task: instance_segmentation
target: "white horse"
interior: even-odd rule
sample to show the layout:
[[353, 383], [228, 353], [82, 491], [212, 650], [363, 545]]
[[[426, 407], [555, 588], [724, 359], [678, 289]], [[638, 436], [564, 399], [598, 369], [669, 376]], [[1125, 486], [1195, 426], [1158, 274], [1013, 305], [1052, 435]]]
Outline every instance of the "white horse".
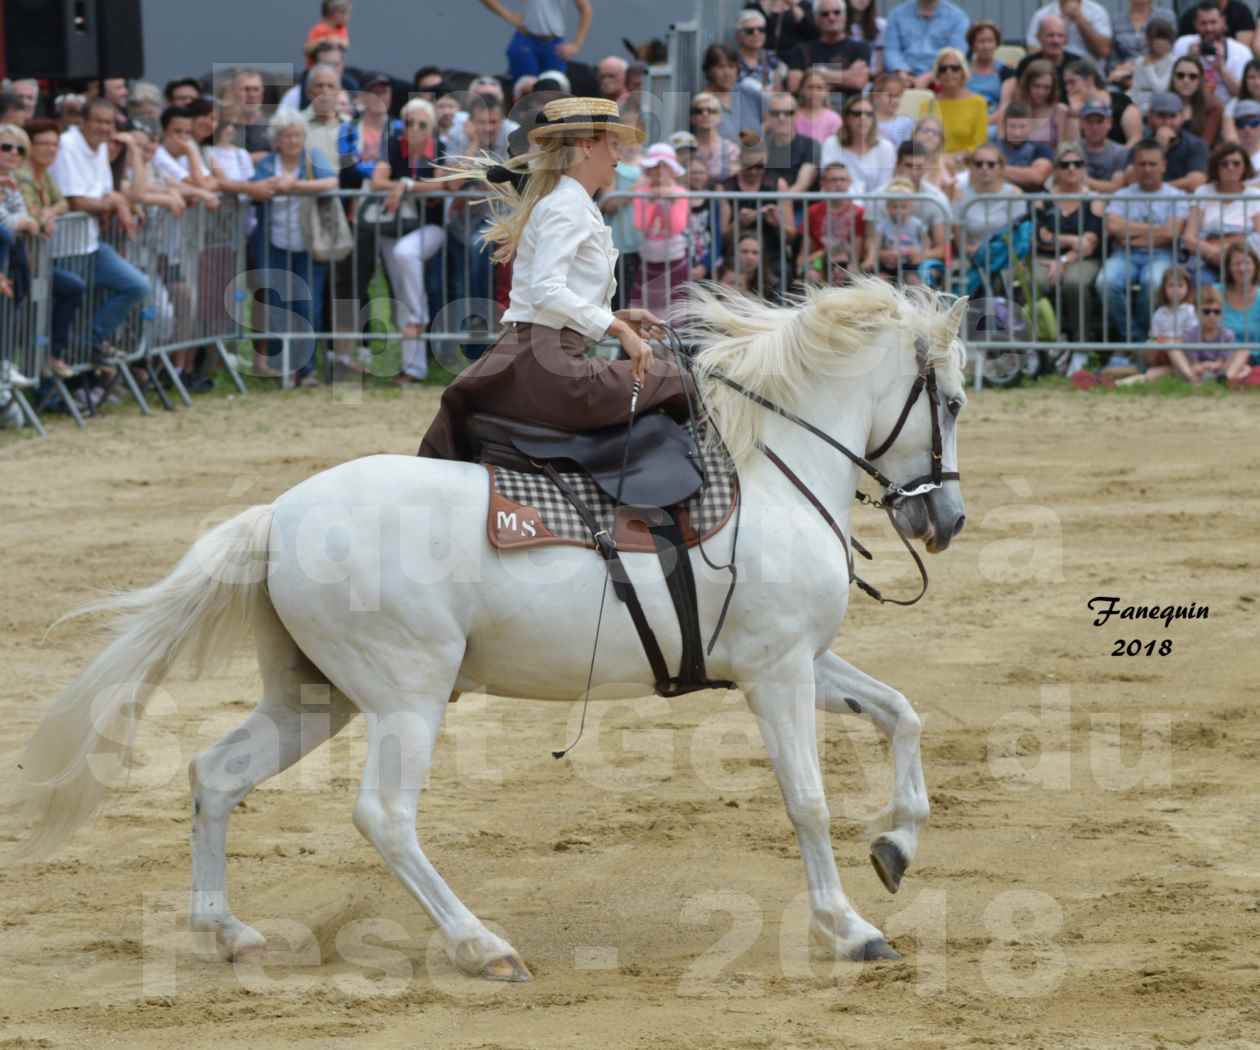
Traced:
[[[362, 713], [368, 718], [368, 757], [352, 820], [439, 927], [452, 961], [468, 975], [520, 981], [530, 976], [517, 951], [468, 910], [427, 859], [416, 836], [417, 803], [449, 701], [461, 691], [572, 702], [583, 695], [605, 566], [591, 551], [561, 546], [523, 553], [498, 553], [486, 541], [488, 486], [484, 467], [383, 454], [349, 462], [312, 477], [265, 506], [251, 508], [202, 536], [167, 577], [149, 588], [100, 601], [84, 610], [117, 613], [116, 636], [55, 702], [26, 748], [21, 776], [34, 827], [20, 858], [45, 856], [94, 813], [107, 791], [100, 770], [124, 759], [146, 702], [178, 656], [191, 656], [195, 671], [224, 657], [252, 629], [263, 680], [262, 702], [241, 726], [192, 761], [192, 929], [214, 932], [225, 959], [264, 947], [263, 937], [232, 914], [226, 895], [225, 860], [228, 815], [256, 785], [286, 769]], [[711, 677], [737, 682], [760, 725], [807, 870], [813, 944], [832, 957], [862, 960], [900, 957], [845, 898], [832, 854], [828, 810], [816, 747], [815, 710], [868, 716], [890, 740], [895, 783], [891, 802], [871, 830], [873, 862], [890, 891], [913, 859], [929, 806], [920, 764], [920, 720], [904, 696], [829, 652], [846, 612], [851, 577], [840, 541], [803, 495], [757, 448], [762, 440], [784, 459], [847, 533], [858, 470], [823, 440], [710, 377], [714, 370], [810, 422], [858, 455], [877, 448], [905, 416], [895, 441], [877, 465], [895, 483], [928, 473], [932, 429], [939, 429], [945, 470], [956, 471], [955, 420], [965, 400], [959, 328], [964, 302], [949, 306], [932, 293], [907, 294], [870, 279], [847, 288], [816, 291], [803, 303], [782, 308], [701, 290], [692, 297], [689, 316], [706, 334], [697, 363], [706, 400], [740, 467], [743, 509], [738, 551], [739, 580], [725, 627], [707, 665]], [[594, 680], [600, 697], [635, 697], [650, 694], [654, 680], [624, 605], [609, 599]], [[943, 551], [964, 523], [959, 485], [953, 480], [899, 503], [892, 518], [902, 535]], [[655, 555], [633, 554], [623, 557], [671, 667], [682, 652], [676, 616]], [[726, 595], [726, 575], [707, 576], [694, 550], [701, 621], [708, 637]], [[303, 721], [299, 690], [310, 682], [332, 686], [332, 718]], [[915, 378], [931, 373], [940, 397], [940, 428], [924, 397], [903, 414]], [[707, 546], [711, 553], [729, 550], [730, 524]]]

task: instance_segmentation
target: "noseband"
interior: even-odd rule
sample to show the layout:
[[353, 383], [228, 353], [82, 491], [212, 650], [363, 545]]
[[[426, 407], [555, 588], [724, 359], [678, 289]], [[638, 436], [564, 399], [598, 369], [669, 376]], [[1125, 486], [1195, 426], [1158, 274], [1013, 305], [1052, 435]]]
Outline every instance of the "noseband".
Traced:
[[[946, 481], [960, 481], [960, 472], [943, 470], [943, 445], [939, 413], [939, 396], [935, 367], [926, 365], [916, 378], [894, 426], [883, 442], [866, 457], [858, 455], [803, 418], [756, 393], [717, 371], [709, 372], [710, 376], [755, 403], [777, 414], [810, 433], [841, 453], [883, 487], [883, 497], [874, 500], [858, 490], [855, 494], [859, 502], [886, 511], [897, 535], [913, 559], [921, 575], [921, 591], [911, 600], [884, 598], [879, 590], [856, 575], [849, 539], [819, 499], [771, 448], [759, 441], [756, 446], [806, 498], [842, 542], [851, 580], [876, 601], [908, 606], [916, 603], [925, 595], [928, 585], [928, 575], [922, 559], [893, 521], [893, 512], [902, 500], [927, 494], [942, 487]], [[929, 472], [899, 486], [892, 481], [871, 462], [887, 454], [900, 435], [917, 400], [926, 389], [928, 396], [932, 430], [931, 466]], [[852, 547], [870, 561], [871, 555], [854, 537]]]

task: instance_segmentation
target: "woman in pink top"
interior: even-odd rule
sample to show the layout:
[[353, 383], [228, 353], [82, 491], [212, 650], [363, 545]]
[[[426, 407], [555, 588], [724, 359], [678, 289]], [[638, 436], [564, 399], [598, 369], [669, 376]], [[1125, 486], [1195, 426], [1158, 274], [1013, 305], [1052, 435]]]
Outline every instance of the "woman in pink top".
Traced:
[[835, 135], [842, 122], [840, 117], [830, 105], [830, 88], [820, 71], [811, 69], [805, 73], [798, 90], [798, 111], [795, 126], [798, 134], [811, 138], [821, 143]]
[[643, 279], [632, 295], [632, 304], [663, 314], [672, 302], [680, 298], [689, 277], [687, 232], [690, 216], [690, 204], [684, 189], [674, 181], [687, 173], [678, 161], [674, 149], [667, 143], [656, 143], [643, 153], [639, 163], [645, 177], [635, 188], [635, 192], [652, 195], [636, 198], [634, 204], [634, 225], [642, 237], [639, 253], [643, 263]]

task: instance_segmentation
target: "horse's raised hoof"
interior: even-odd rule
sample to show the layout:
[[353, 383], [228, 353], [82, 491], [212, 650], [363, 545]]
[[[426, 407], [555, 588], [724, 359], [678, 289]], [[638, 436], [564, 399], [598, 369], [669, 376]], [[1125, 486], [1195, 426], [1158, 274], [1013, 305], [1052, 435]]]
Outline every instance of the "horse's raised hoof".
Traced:
[[522, 960], [517, 955], [510, 955], [493, 960], [484, 967], [481, 974], [484, 979], [490, 980], [512, 982], [525, 982], [531, 980], [532, 976]]
[[878, 876], [889, 893], [896, 894], [903, 876], [908, 866], [907, 860], [901, 850], [891, 839], [879, 838], [872, 843], [870, 853], [871, 862]]
[[862, 945], [857, 956], [857, 961], [867, 962], [880, 961], [894, 961], [902, 959], [902, 955], [895, 950], [882, 938], [873, 938]]

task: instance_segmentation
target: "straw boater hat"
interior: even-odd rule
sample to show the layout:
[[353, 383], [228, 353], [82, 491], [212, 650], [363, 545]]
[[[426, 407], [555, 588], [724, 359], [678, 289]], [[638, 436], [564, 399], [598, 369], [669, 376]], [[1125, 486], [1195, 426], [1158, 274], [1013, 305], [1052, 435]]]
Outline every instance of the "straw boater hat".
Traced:
[[611, 131], [623, 140], [642, 143], [646, 136], [643, 130], [623, 122], [616, 102], [601, 98], [580, 98], [571, 97], [556, 99], [547, 103], [536, 119], [535, 125], [529, 133], [529, 142], [539, 145], [561, 136], [570, 137], [576, 132], [592, 132]]

